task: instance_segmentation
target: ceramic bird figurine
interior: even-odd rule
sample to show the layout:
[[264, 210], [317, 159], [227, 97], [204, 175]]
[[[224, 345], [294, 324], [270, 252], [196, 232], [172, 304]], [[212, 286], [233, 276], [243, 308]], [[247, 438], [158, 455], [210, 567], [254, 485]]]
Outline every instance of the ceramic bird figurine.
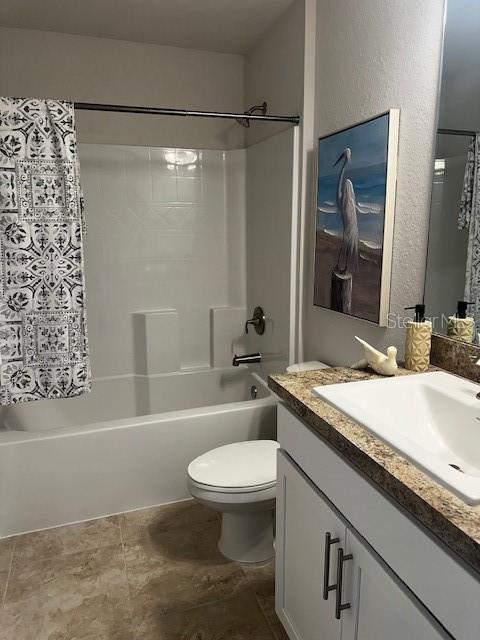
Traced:
[[397, 349], [393, 346], [388, 347], [386, 355], [382, 353], [360, 338], [355, 335], [355, 339], [364, 347], [364, 358], [351, 366], [354, 369], [364, 369], [368, 367], [372, 368], [378, 374], [386, 376], [394, 376], [398, 370], [398, 366], [396, 361]]

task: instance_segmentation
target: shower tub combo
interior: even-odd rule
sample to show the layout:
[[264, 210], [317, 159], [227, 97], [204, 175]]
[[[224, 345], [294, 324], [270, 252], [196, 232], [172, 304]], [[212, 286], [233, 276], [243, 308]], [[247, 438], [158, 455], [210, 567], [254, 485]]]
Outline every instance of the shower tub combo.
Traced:
[[221, 445], [243, 440], [276, 439], [276, 399], [263, 380], [247, 368], [241, 367], [237, 370], [219, 368], [148, 376], [123, 376], [95, 379], [92, 394], [68, 400], [50, 400], [5, 407], [1, 410], [0, 449], [0, 537], [86, 520], [187, 498], [186, 471], [189, 462], [202, 453]]

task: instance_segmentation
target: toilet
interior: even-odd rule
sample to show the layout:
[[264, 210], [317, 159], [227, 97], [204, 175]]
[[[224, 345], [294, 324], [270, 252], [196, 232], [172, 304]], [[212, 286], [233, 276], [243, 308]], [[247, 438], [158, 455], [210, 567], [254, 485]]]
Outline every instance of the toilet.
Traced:
[[[280, 444], [271, 440], [254, 440], [233, 443], [218, 447], [199, 456], [189, 464], [187, 484], [191, 495], [209, 508], [222, 513], [221, 535], [218, 544], [219, 551], [229, 559], [244, 563], [257, 563], [267, 561], [274, 556], [274, 520], [276, 489], [276, 454]], [[293, 373], [329, 368], [325, 363], [318, 361], [312, 361], [289, 365], [286, 372]]]
[[234, 443], [218, 447], [201, 455], [192, 461], [188, 467], [188, 487], [192, 496], [208, 507], [222, 513], [221, 535], [218, 544], [219, 551], [229, 559], [244, 563], [257, 563], [269, 560], [274, 554], [274, 517], [276, 486], [276, 454], [279, 444], [271, 440], [254, 440]]

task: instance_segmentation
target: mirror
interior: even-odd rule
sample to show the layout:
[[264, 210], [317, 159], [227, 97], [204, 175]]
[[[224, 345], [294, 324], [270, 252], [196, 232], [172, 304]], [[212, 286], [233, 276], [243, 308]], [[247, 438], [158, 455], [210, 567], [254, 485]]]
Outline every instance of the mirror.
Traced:
[[[434, 332], [467, 342], [479, 344], [480, 322], [480, 134], [480, 7], [480, 0], [448, 0], [446, 15], [436, 149], [433, 179], [425, 289], [426, 316], [432, 317]], [[456, 318], [458, 300], [468, 302], [466, 319], [462, 308]]]

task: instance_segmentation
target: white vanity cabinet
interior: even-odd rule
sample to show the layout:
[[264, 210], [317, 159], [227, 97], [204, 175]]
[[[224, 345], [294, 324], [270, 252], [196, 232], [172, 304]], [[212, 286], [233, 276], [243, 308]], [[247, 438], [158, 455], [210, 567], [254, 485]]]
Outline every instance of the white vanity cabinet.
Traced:
[[[276, 553], [276, 610], [291, 640], [443, 640], [447, 638], [458, 640], [480, 640], [480, 583], [477, 577], [460, 565], [405, 514], [285, 407], [279, 406], [278, 438], [281, 446], [278, 456]], [[341, 592], [334, 586], [341, 582]]]
[[[276, 543], [277, 559], [277, 611], [292, 640], [440, 640], [446, 637], [392, 576], [346, 525], [315, 487], [284, 453], [280, 452], [278, 458], [277, 531]], [[340, 599], [339, 582], [342, 586]], [[343, 556], [343, 563], [337, 560]]]
[[276, 576], [277, 610], [281, 610], [281, 619], [289, 632], [290, 638], [297, 640], [340, 640], [340, 626], [334, 616], [335, 593], [328, 587], [335, 582], [337, 549], [346, 542], [346, 526], [323, 499], [315, 488], [288, 459], [286, 455], [280, 452], [277, 459], [277, 487]]

